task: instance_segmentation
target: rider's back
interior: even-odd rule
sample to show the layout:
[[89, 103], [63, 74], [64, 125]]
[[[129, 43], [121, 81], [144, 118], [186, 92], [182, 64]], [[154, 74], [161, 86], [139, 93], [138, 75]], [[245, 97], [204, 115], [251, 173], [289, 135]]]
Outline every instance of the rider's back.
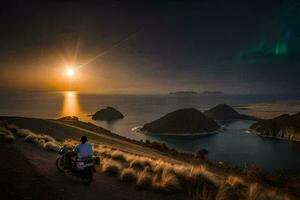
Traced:
[[83, 144], [83, 143], [80, 144], [75, 147], [75, 153], [76, 151], [78, 155], [78, 159], [79, 158], [91, 157], [93, 155], [92, 146], [92, 145], [86, 142], [86, 143]]

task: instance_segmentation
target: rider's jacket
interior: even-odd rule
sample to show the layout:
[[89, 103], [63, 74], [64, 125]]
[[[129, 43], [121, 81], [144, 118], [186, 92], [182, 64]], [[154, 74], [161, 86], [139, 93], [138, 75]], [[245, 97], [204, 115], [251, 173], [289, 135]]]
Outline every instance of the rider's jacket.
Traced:
[[93, 154], [92, 145], [88, 143], [83, 143], [85, 144], [80, 143], [82, 144], [77, 145], [74, 150], [75, 150], [75, 151], [77, 154], [78, 158], [80, 158], [91, 157]]

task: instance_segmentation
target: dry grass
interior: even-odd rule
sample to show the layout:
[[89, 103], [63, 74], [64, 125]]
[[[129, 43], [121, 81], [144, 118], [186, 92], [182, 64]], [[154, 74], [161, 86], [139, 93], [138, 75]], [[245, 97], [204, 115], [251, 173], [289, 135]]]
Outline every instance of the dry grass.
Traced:
[[242, 186], [240, 187], [242, 187], [246, 185], [245, 181], [240, 177], [234, 176], [228, 176], [226, 181], [230, 186], [235, 188], [236, 187]]
[[79, 142], [74, 140], [68, 139], [67, 139], [63, 141], [62, 145], [66, 147], [67, 148], [74, 148], [78, 143]]
[[[237, 176], [230, 176], [224, 177], [210, 171], [203, 166], [183, 165], [169, 163], [161, 159], [156, 160], [143, 156], [139, 156], [118, 150], [102, 145], [93, 146], [95, 153], [101, 156], [103, 164], [102, 171], [108, 172], [114, 174], [120, 174], [120, 179], [123, 181], [133, 181], [135, 178], [137, 187], [145, 189], [154, 189], [155, 191], [172, 192], [182, 190], [190, 194], [191, 198], [196, 199], [212, 200], [215, 199], [221, 200], [222, 199], [250, 199], [257, 199], [261, 200], [266, 199], [273, 199], [269, 197], [275, 194], [271, 192], [268, 192], [268, 198], [266, 198], [266, 194], [262, 195], [263, 187], [256, 188], [252, 187], [241, 178]], [[278, 198], [286, 200], [286, 197], [282, 198]], [[124, 165], [125, 169], [123, 171], [122, 169]], [[258, 199], [258, 194], [260, 194]]]
[[116, 175], [120, 173], [123, 167], [120, 163], [120, 162], [115, 161], [111, 159], [102, 159], [101, 164], [101, 170], [106, 173], [113, 175]]
[[56, 152], [60, 149], [60, 145], [57, 144], [57, 143], [50, 141], [47, 142], [43, 144], [44, 149], [48, 150], [49, 151], [56, 151]]
[[139, 188], [146, 189], [151, 188], [152, 182], [152, 175], [147, 171], [149, 170], [145, 169], [144, 170], [137, 173], [137, 181], [136, 183]]
[[260, 186], [257, 184], [251, 184], [249, 187], [248, 195], [248, 199], [251, 200], [257, 200], [261, 199], [262, 190], [261, 186]]
[[29, 135], [35, 134], [34, 133], [27, 129], [18, 129], [16, 133], [18, 136], [25, 137]]
[[206, 167], [202, 166], [195, 166], [197, 167], [192, 167], [191, 174], [190, 176], [198, 178], [204, 178], [211, 183], [217, 187], [219, 187], [224, 181], [224, 177], [218, 175], [208, 170], [207, 169]]
[[131, 182], [136, 181], [137, 177], [137, 173], [134, 169], [130, 168], [127, 168], [123, 169], [121, 174], [120, 175], [120, 180], [127, 182]]
[[19, 127], [14, 124], [7, 124], [6, 127], [7, 129], [14, 133], [16, 133], [19, 129]]
[[186, 180], [190, 178], [192, 169], [193, 168], [192, 166], [188, 166], [175, 164], [174, 166], [173, 164], [173, 168], [175, 173], [179, 179]]
[[195, 199], [205, 199], [209, 200], [216, 199], [216, 195], [218, 191], [218, 186], [215, 182], [216, 180], [212, 177], [210, 173], [206, 168], [202, 166], [197, 166], [199, 167], [193, 167], [189, 176], [189, 180], [185, 185], [186, 188], [190, 195]]
[[[154, 159], [144, 156], [136, 155], [109, 147], [104, 145], [92, 144], [95, 154], [100, 155], [101, 161], [101, 171], [113, 175], [119, 175], [120, 180], [127, 182], [136, 182], [137, 187], [145, 189], [153, 189], [157, 191], [172, 192], [182, 190], [189, 194], [192, 199], [215, 200], [213, 199], [222, 200], [232, 199], [237, 200], [241, 199], [252, 200], [288, 200], [290, 198], [273, 189], [268, 189], [261, 185], [252, 183], [248, 183], [239, 176], [221, 176], [200, 165], [199, 166], [175, 164], [169, 163], [162, 159]], [[49, 151], [57, 151], [63, 145], [69, 148], [74, 148], [78, 143], [78, 141], [72, 140], [65, 140], [62, 144], [58, 142], [53, 138], [47, 135], [37, 134], [25, 129], [17, 129], [16, 126], [10, 125], [10, 128], [15, 131], [16, 135], [23, 137], [24, 140], [38, 145]], [[14, 136], [10, 131], [0, 126], [0, 135], [6, 136], [8, 140], [13, 140]]]
[[36, 144], [48, 151], [58, 151], [61, 146], [62, 145], [53, 138], [47, 135], [44, 135], [36, 134], [30, 131], [26, 131], [27, 135], [24, 139], [26, 142], [30, 142], [31, 143]]
[[8, 134], [4, 135], [4, 138], [5, 142], [10, 143], [14, 142], [15, 138], [13, 134]]
[[177, 191], [182, 189], [181, 185], [177, 177], [172, 169], [173, 168], [167, 168], [163, 170], [163, 171], [160, 175], [158, 174], [155, 175], [152, 182], [152, 187], [156, 190], [164, 192], [168, 192]]
[[28, 135], [23, 139], [27, 142], [35, 143], [38, 144], [43, 145], [48, 142], [56, 143], [56, 140], [53, 138], [47, 135], [44, 135], [32, 133]]
[[2, 135], [11, 134], [11, 131], [7, 129], [4, 127], [0, 127], [0, 134]]
[[135, 157], [135, 159], [133, 159], [130, 163], [130, 167], [140, 171], [144, 170], [147, 166], [150, 167], [151, 165], [152, 160], [146, 157]]
[[111, 154], [110, 153], [112, 159], [117, 161], [124, 162], [126, 161], [126, 155], [125, 153], [118, 150], [114, 150], [116, 151], [112, 151]]
[[157, 160], [154, 160], [150, 162], [152, 168], [154, 173], [160, 174], [166, 169], [173, 168], [173, 165], [171, 163], [164, 161], [161, 159]]
[[62, 145], [53, 138], [53, 137], [43, 134], [37, 134], [27, 129], [19, 129], [16, 125], [12, 124], [8, 124], [7, 127], [13, 130], [16, 134], [17, 135], [24, 138], [24, 141], [39, 145], [39, 146], [48, 151], [58, 151], [61, 146]]
[[3, 127], [0, 127], [0, 136], [2, 136], [5, 142], [10, 143], [14, 142], [15, 138], [12, 132], [9, 130]]
[[225, 184], [219, 188], [216, 195], [215, 199], [218, 200], [226, 200], [230, 199], [235, 200], [244, 200], [248, 199], [246, 197], [242, 197], [239, 195], [237, 193], [234, 189], [234, 188], [229, 185], [229, 184]]

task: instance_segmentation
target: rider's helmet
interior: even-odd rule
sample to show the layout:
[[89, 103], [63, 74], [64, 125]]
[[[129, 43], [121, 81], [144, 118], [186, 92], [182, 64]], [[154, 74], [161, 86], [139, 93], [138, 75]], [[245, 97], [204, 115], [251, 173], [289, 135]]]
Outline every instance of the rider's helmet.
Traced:
[[82, 144], [86, 143], [87, 139], [87, 137], [86, 136], [82, 136], [81, 139]]

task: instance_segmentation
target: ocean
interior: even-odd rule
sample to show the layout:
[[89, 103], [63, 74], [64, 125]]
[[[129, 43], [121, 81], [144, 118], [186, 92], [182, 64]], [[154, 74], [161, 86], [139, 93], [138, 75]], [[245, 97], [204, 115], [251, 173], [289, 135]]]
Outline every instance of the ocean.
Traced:
[[[232, 106], [240, 112], [267, 118], [279, 115], [283, 113], [294, 113], [300, 111], [300, 98], [296, 96], [278, 95], [181, 95], [115, 95], [85, 94], [69, 91], [71, 92], [33, 92], [1, 93], [0, 97], [0, 115], [7, 116], [16, 116], [46, 118], [57, 118], [67, 115], [75, 115], [84, 121], [88, 121], [108, 129], [117, 134], [136, 140], [147, 140], [163, 142], [172, 148], [175, 148], [180, 151], [194, 153], [205, 147], [208, 151], [208, 159], [215, 161], [225, 161], [234, 165], [248, 165], [255, 164], [266, 170], [275, 170], [279, 169], [294, 170], [300, 171], [300, 142], [288, 141], [261, 137], [251, 134], [247, 130], [253, 121], [240, 120], [229, 123], [221, 124], [226, 129], [216, 134], [203, 136], [199, 135], [191, 136], [169, 136], [145, 134], [137, 133], [134, 129], [141, 126], [145, 123], [150, 122], [172, 111], [182, 108], [192, 107], [204, 111], [218, 104], [225, 103]], [[107, 106], [111, 106], [122, 112], [125, 116], [125, 119], [110, 123], [92, 120], [89, 115]]]

